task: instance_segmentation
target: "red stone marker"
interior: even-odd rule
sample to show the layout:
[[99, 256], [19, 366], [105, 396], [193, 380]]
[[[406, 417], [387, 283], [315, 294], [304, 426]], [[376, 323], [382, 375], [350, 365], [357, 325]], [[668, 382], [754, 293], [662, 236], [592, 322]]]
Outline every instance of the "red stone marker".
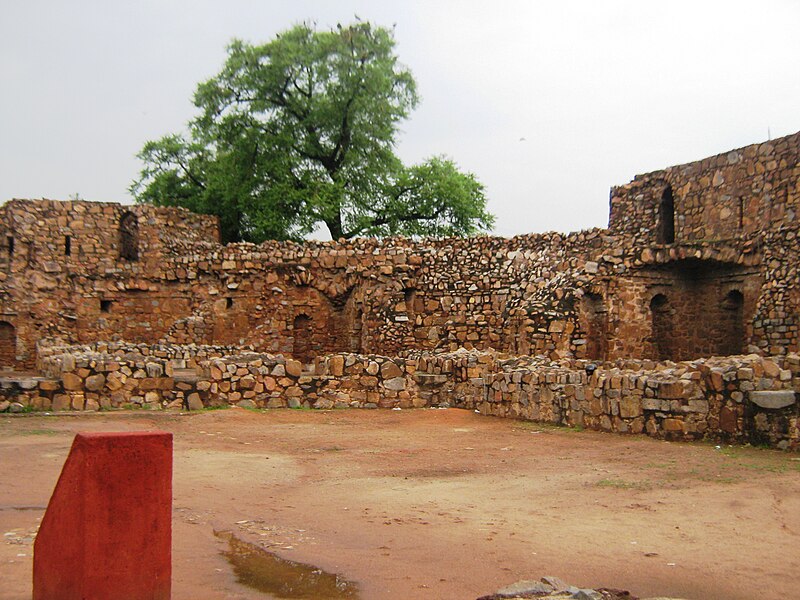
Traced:
[[77, 434], [50, 501], [34, 544], [33, 600], [95, 600], [104, 599], [127, 600], [169, 600], [171, 591], [172, 441], [172, 434], [161, 432], [132, 432], [128, 433], [83, 433]]

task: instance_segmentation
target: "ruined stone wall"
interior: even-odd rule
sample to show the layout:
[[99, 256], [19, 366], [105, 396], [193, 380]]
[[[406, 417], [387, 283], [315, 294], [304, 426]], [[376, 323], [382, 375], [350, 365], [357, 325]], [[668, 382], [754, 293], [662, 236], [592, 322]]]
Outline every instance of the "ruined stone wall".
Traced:
[[709, 439], [786, 448], [800, 448], [800, 356], [794, 354], [766, 358], [755, 355], [703, 359], [680, 363], [630, 360], [603, 363], [593, 372], [587, 371], [587, 360], [550, 361], [543, 357], [505, 357], [494, 352], [460, 350], [442, 354], [414, 353], [404, 358], [344, 353], [320, 356], [310, 368], [281, 355], [235, 353], [235, 348], [191, 346], [100, 344], [85, 346], [49, 345], [41, 358], [44, 377], [4, 379], [0, 388], [0, 411], [14, 406], [46, 411], [95, 410], [127, 408], [194, 410], [206, 407], [235, 405], [248, 408], [402, 408], [448, 406], [477, 410], [483, 414], [621, 433], [642, 433], [659, 438], [677, 440]]
[[443, 375], [441, 392], [458, 407], [478, 410], [481, 414], [621, 433], [642, 433], [662, 439], [681, 440], [711, 439], [729, 442], [761, 444], [784, 448], [800, 448], [800, 405], [797, 400], [800, 389], [800, 357], [796, 354], [766, 358], [754, 355], [704, 359], [676, 364], [628, 360], [605, 364], [591, 374], [584, 369], [588, 362], [572, 360], [551, 362], [541, 358], [523, 357], [508, 359], [465, 352], [429, 357], [426, 365], [421, 360], [419, 367]]
[[622, 234], [640, 244], [673, 243], [666, 234], [672, 229], [675, 243], [688, 243], [706, 240], [725, 240], [795, 222], [800, 206], [800, 132], [783, 138], [752, 145], [697, 161], [638, 176], [628, 184], [611, 189], [609, 229], [615, 234]]
[[0, 378], [0, 400], [39, 411], [108, 410], [129, 408], [160, 409], [190, 409], [234, 405], [249, 408], [406, 408], [429, 406], [413, 377], [417, 361], [373, 355], [337, 354], [320, 357], [308, 368], [298, 361], [279, 355], [249, 353], [243, 354], [235, 347], [193, 345], [177, 346], [118, 343], [99, 343], [73, 346], [47, 341], [39, 344], [40, 376]]
[[[612, 191], [610, 228], [573, 233], [435, 240], [400, 239], [219, 245], [216, 220], [178, 209], [83, 202], [11, 201], [0, 209], [0, 367], [33, 368], [36, 340], [56, 335], [73, 344], [117, 339], [135, 343], [250, 345], [260, 353], [287, 354], [307, 365], [318, 356], [334, 353], [397, 355], [413, 350], [494, 349], [520, 355], [541, 355], [553, 360], [572, 358], [600, 361], [621, 358], [691, 359], [706, 355], [757, 351], [773, 355], [798, 351], [798, 224], [793, 222], [798, 197], [800, 133], [795, 135], [646, 175]], [[663, 185], [669, 185], [674, 212], [674, 242], [665, 241], [661, 226]], [[726, 204], [741, 190], [748, 190], [739, 221], [734, 222]]]
[[[243, 244], [222, 245], [190, 239], [181, 243], [178, 253], [160, 255], [156, 265], [145, 269], [143, 261], [107, 268], [63, 263], [44, 274], [35, 263], [7, 273], [0, 289], [9, 322], [17, 328], [18, 344], [28, 350], [26, 366], [32, 364], [31, 346], [42, 336], [59, 335], [71, 343], [118, 339], [142, 343], [155, 342], [248, 345], [261, 352], [291, 354], [306, 363], [318, 355], [338, 352], [396, 354], [411, 349], [493, 348], [518, 354], [541, 354], [553, 359], [572, 357], [596, 360], [625, 357], [682, 359], [711, 354], [749, 351], [750, 345], [772, 355], [797, 349], [797, 310], [795, 226], [729, 243], [706, 242], [662, 248], [626, 246], [626, 240], [597, 230], [568, 234], [539, 234], [509, 238], [479, 238], [414, 242], [402, 239], [375, 241]], [[659, 349], [653, 321], [653, 298], [660, 293], [670, 301], [668, 327], [674, 340]], [[730, 292], [742, 293], [741, 307], [727, 312], [723, 307]]]
[[[142, 331], [135, 315], [145, 315], [146, 320], [158, 313], [158, 299], [146, 296], [157, 290], [147, 281], [159, 276], [164, 257], [182, 244], [219, 239], [216, 219], [175, 208], [161, 208], [78, 201], [13, 200], [0, 207], [0, 333], [8, 332], [0, 356], [0, 368], [11, 366], [30, 368], [35, 362], [35, 342], [47, 336], [61, 335], [73, 341], [109, 338], [116, 334], [135, 340], [154, 341], [149, 331]], [[166, 303], [182, 301], [163, 289], [162, 298]], [[173, 323], [171, 318], [163, 326]]]

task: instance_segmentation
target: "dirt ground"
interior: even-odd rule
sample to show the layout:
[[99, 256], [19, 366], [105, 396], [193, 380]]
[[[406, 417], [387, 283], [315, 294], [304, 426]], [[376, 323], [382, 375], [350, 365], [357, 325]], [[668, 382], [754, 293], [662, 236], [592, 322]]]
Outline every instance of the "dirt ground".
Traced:
[[3, 417], [0, 423], [0, 599], [31, 598], [32, 539], [76, 432], [158, 429], [174, 433], [173, 598], [263, 598], [268, 597], [240, 584], [221, 552], [228, 546], [213, 530], [226, 530], [293, 560], [315, 565], [359, 583], [362, 598], [405, 599], [413, 598], [472, 599], [518, 580], [554, 575], [580, 586], [624, 588], [639, 596], [664, 595], [694, 599], [796, 598], [800, 575], [800, 456], [767, 450], [662, 442], [647, 438], [575, 431], [480, 416], [463, 410], [343, 411], [324, 412], [280, 410], [263, 412], [229, 409], [186, 415], [144, 413]]

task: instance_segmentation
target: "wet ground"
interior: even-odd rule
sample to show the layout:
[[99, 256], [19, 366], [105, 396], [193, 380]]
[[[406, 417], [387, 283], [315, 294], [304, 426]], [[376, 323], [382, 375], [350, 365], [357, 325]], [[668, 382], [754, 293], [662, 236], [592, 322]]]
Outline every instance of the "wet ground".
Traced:
[[376, 411], [249, 411], [234, 408], [189, 415], [133, 413], [51, 417], [0, 417], [0, 598], [31, 598], [32, 539], [76, 431], [163, 429], [174, 433], [173, 598], [267, 598], [288, 593], [264, 586], [263, 579], [288, 579], [298, 573], [341, 597], [472, 599], [519, 580], [554, 575], [580, 586], [625, 588], [639, 596], [662, 595], [701, 599], [791, 598], [800, 582], [800, 456], [767, 450], [670, 443], [639, 437], [573, 431], [485, 417], [458, 410]]

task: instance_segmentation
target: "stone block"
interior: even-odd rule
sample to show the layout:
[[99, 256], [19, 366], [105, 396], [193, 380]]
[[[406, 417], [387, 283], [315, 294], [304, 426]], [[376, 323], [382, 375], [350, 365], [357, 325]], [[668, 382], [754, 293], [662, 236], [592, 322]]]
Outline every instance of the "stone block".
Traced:
[[286, 374], [286, 370], [284, 364], [276, 364], [272, 370], [271, 375], [275, 377], [284, 377]]
[[67, 394], [56, 394], [53, 399], [52, 405], [52, 409], [54, 412], [69, 411], [71, 407], [71, 403], [70, 398]]
[[187, 399], [187, 405], [189, 410], [200, 410], [204, 408], [204, 406], [199, 394], [197, 393], [191, 393]]
[[286, 361], [285, 369], [287, 374], [292, 377], [299, 377], [302, 373], [302, 365], [299, 361], [290, 359]]
[[106, 377], [100, 373], [95, 375], [91, 375], [86, 378], [84, 385], [86, 390], [89, 391], [96, 392], [102, 390], [105, 385], [106, 381]]
[[377, 377], [371, 376], [362, 376], [359, 381], [364, 388], [372, 389], [377, 387], [379, 381]]
[[329, 361], [329, 366], [331, 375], [338, 377], [342, 376], [344, 371], [344, 358], [340, 355], [336, 355], [331, 357]]
[[83, 389], [83, 380], [77, 375], [74, 373], [68, 372], [62, 374], [62, 385], [65, 390], [70, 391], [78, 391]]
[[634, 418], [640, 416], [642, 413], [642, 402], [638, 397], [632, 396], [625, 396], [619, 402], [619, 413], [621, 418]]
[[[171, 584], [172, 459], [172, 435], [160, 432], [133, 432], [129, 433], [85, 433], [77, 435], [47, 508], [34, 544], [33, 579], [33, 600], [99, 598], [148, 598], [152, 600], [169, 600]], [[137, 557], [120, 561], [120, 556]], [[81, 510], [85, 506], [92, 506], [92, 511]]]
[[60, 382], [56, 380], [46, 379], [48, 380], [43, 380], [39, 381], [38, 387], [40, 391], [54, 391], [58, 390], [61, 386]]
[[381, 365], [380, 371], [381, 375], [384, 380], [399, 378], [403, 375], [403, 371], [394, 362], [388, 361]]
[[383, 385], [387, 390], [398, 391], [405, 390], [406, 386], [406, 381], [404, 377], [395, 377], [395, 378], [384, 380]]
[[109, 390], [113, 392], [118, 390], [122, 388], [127, 378], [125, 375], [119, 372], [115, 372], [109, 374], [106, 379], [106, 386]]
[[290, 398], [295, 397], [299, 397], [303, 396], [303, 390], [298, 386], [289, 386], [285, 391], [286, 397]]
[[255, 386], [255, 379], [253, 375], [248, 374], [241, 378], [238, 384], [240, 389], [247, 390], [253, 389]]
[[769, 390], [767, 391], [751, 391], [748, 395], [750, 402], [762, 408], [769, 409], [779, 409], [791, 406], [796, 403], [796, 393], [792, 390]]

